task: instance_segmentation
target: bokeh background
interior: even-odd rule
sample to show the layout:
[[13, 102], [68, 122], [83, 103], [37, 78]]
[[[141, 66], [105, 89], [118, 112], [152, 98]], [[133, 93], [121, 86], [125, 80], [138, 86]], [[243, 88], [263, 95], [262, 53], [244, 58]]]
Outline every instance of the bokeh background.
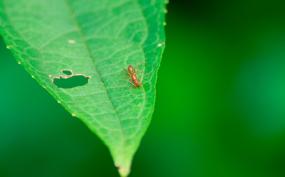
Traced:
[[[285, 177], [285, 171], [285, 2], [280, 0], [174, 0], [169, 3], [168, 10], [166, 31], [167, 37], [167, 46], [159, 74], [157, 89], [157, 103], [152, 123], [135, 157], [131, 177]], [[1, 40], [0, 45], [0, 177], [119, 177], [107, 149], [100, 140], [89, 131], [81, 121], [72, 117], [35, 82], [14, 59]]]

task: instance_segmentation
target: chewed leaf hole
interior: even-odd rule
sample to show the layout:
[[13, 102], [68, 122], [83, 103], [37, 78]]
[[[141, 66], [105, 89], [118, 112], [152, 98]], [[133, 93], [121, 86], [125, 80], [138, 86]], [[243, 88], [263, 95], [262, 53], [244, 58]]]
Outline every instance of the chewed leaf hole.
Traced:
[[56, 77], [53, 78], [53, 82], [57, 87], [62, 88], [72, 88], [85, 85], [88, 84], [88, 80], [91, 78], [88, 76], [86, 76], [82, 74], [73, 74], [71, 70], [62, 70], [63, 75]]
[[66, 75], [72, 75], [72, 71], [70, 70], [62, 70], [62, 73]]

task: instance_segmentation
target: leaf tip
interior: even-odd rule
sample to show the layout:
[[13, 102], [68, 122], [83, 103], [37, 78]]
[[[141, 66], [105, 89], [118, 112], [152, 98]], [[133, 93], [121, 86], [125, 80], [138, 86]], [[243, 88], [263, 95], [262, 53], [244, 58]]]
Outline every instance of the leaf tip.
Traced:
[[130, 173], [130, 166], [124, 166], [118, 165], [116, 166], [121, 177], [127, 177]]
[[[121, 177], [125, 177], [129, 176], [131, 169], [130, 171], [131, 167], [131, 164], [132, 160], [128, 158], [114, 158], [116, 159], [115, 161], [115, 165]], [[123, 156], [118, 156], [121, 157]]]

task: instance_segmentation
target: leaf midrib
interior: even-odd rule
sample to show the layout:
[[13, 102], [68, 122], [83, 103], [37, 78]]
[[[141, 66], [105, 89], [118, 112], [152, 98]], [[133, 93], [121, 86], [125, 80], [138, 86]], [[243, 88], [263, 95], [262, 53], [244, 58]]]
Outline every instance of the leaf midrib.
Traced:
[[82, 31], [82, 27], [80, 25], [77, 21], [77, 19], [75, 16], [74, 10], [72, 8], [68, 1], [69, 0], [64, 0], [65, 3], [70, 14], [71, 18], [71, 19], [76, 27], [77, 31], [78, 32], [80, 36], [83, 40], [84, 45], [88, 52], [89, 57], [91, 60], [91, 62], [94, 66], [95, 70], [97, 73], [98, 77], [103, 84], [105, 89], [104, 89], [108, 98], [115, 113], [115, 117], [116, 117], [119, 123], [120, 129], [121, 134], [123, 139], [123, 143], [124, 143], [126, 139], [125, 140], [125, 135], [123, 131], [123, 127], [121, 121], [119, 117], [116, 109], [109, 93], [107, 89], [107, 87], [101, 76], [101, 74], [97, 68], [96, 64], [95, 63], [95, 58], [92, 54], [91, 49], [88, 44], [84, 34]]

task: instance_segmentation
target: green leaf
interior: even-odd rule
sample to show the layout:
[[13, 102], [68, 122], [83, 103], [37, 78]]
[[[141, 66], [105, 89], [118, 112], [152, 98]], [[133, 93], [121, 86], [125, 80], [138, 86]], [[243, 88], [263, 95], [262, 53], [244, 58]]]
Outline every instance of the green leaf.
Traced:
[[[157, 73], [159, 67], [164, 46], [164, 26], [165, 4], [164, 0], [0, 0], [0, 16], [1, 34], [5, 39], [7, 46], [12, 52], [17, 60], [31, 75], [34, 79], [74, 116], [82, 120], [92, 131], [98, 135], [109, 148], [121, 175], [126, 177], [129, 173], [132, 159], [149, 124], [154, 108]], [[135, 68], [139, 79], [143, 85], [138, 88], [134, 87], [126, 71], [129, 64]]]

